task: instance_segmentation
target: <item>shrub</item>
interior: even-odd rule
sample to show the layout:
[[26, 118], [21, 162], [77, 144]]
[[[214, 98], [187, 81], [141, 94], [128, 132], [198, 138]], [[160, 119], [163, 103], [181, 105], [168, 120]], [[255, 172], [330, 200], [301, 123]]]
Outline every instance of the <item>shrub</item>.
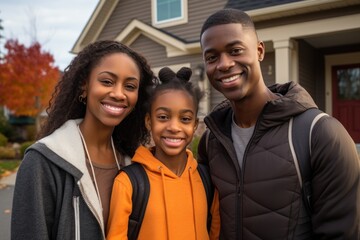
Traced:
[[8, 138], [6, 136], [1, 133], [0, 134], [0, 146], [6, 146], [8, 142]]
[[196, 135], [195, 134], [191, 143], [190, 143], [188, 147], [192, 152], [195, 159], [197, 159], [198, 146], [201, 136]]
[[14, 159], [16, 157], [16, 153], [15, 149], [14, 149], [11, 147], [0, 147], [0, 159]]
[[20, 146], [20, 154], [21, 156], [19, 157], [23, 158], [24, 156], [24, 154], [27, 148], [35, 142], [33, 141], [26, 141], [28, 142], [23, 142]]

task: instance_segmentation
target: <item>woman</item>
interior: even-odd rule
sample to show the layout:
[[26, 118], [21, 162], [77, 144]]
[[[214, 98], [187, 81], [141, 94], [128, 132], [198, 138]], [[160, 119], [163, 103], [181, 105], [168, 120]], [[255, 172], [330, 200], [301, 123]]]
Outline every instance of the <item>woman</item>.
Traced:
[[28, 149], [18, 172], [14, 193], [11, 231], [13, 239], [105, 239], [105, 235], [112, 184], [114, 179], [121, 167], [130, 163], [130, 158], [139, 145], [148, 142], [149, 135], [144, 123], [144, 112], [142, 107], [148, 96], [145, 89], [153, 83], [153, 74], [145, 59], [126, 46], [114, 41], [101, 41], [91, 44], [78, 54], [66, 69], [63, 77], [56, 87], [48, 110], [49, 116], [39, 135], [39, 140]]

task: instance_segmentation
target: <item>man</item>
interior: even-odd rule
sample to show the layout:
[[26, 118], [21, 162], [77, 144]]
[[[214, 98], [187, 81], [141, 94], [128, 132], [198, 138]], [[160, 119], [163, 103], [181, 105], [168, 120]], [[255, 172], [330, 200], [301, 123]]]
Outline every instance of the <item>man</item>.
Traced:
[[207, 137], [203, 136], [199, 145], [199, 161], [208, 162], [214, 184], [219, 191], [221, 227], [220, 239], [353, 239], [359, 239], [360, 193], [359, 179], [360, 173], [359, 161], [354, 142], [341, 124], [334, 118], [326, 116], [321, 118], [313, 128], [311, 150], [312, 192], [312, 206], [311, 219], [302, 216], [304, 209], [301, 192], [301, 188], [288, 140], [289, 119], [316, 105], [310, 96], [302, 87], [292, 82], [266, 87], [261, 73], [260, 62], [264, 59], [265, 49], [263, 42], [259, 41], [252, 21], [246, 13], [233, 9], [224, 9], [213, 14], [205, 22], [202, 28], [200, 38], [207, 76], [213, 87], [224, 95], [227, 99], [204, 119], [210, 133]]

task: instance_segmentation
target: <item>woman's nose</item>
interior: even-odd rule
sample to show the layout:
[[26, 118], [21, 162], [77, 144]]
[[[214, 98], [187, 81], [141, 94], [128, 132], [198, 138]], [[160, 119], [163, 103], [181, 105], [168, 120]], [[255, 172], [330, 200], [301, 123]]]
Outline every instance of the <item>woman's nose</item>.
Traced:
[[126, 98], [126, 95], [124, 94], [124, 90], [122, 86], [114, 86], [111, 91], [110, 94], [110, 96], [116, 99], [122, 100]]

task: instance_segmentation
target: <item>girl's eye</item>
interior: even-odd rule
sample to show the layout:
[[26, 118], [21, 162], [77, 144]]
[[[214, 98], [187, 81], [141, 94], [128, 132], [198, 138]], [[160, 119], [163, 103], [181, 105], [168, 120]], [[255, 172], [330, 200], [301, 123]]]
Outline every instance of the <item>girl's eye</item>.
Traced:
[[168, 119], [168, 116], [166, 115], [159, 115], [158, 114], [157, 119], [163, 121]]
[[193, 120], [192, 119], [191, 117], [183, 117], [182, 116], [181, 121], [185, 123], [189, 123]]

